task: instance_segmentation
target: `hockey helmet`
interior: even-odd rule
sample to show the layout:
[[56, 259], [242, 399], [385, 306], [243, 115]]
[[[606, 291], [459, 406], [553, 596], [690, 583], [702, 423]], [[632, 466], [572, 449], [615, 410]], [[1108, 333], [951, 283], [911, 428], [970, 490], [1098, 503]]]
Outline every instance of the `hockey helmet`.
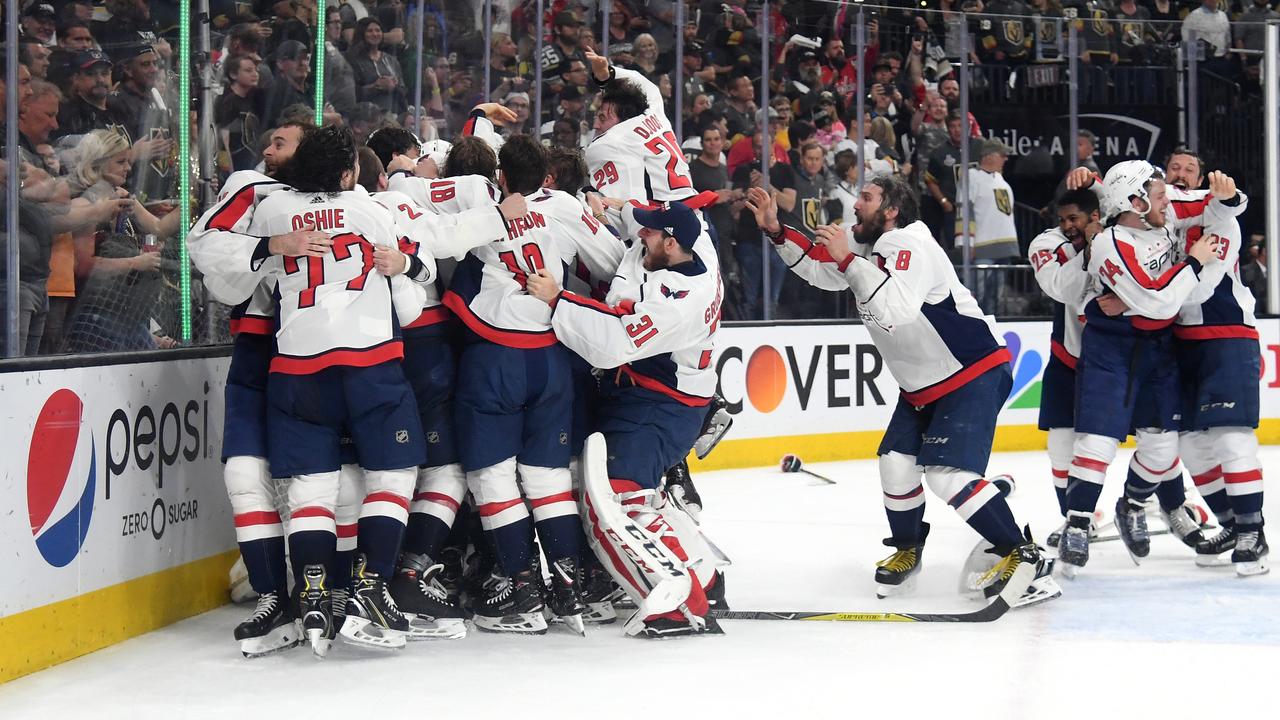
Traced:
[[438, 139], [422, 143], [420, 155], [422, 157], [429, 158], [434, 161], [438, 169], [443, 171], [448, 153], [452, 146], [450, 142]]
[[1134, 200], [1139, 199], [1149, 203], [1149, 185], [1152, 181], [1164, 179], [1163, 172], [1147, 161], [1131, 160], [1119, 163], [1109, 169], [1103, 181], [1103, 188], [1100, 204], [1105, 220], [1110, 220], [1124, 212], [1132, 211], [1142, 215], [1146, 211], [1139, 211], [1134, 206]]

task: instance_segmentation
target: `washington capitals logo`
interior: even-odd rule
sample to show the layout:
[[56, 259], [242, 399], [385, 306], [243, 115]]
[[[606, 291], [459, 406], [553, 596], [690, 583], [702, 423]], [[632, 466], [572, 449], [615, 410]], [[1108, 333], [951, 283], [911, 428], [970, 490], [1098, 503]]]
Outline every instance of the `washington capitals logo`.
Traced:
[[681, 299], [685, 297], [689, 294], [689, 290], [672, 290], [664, 284], [659, 287], [664, 296], [674, 299]]

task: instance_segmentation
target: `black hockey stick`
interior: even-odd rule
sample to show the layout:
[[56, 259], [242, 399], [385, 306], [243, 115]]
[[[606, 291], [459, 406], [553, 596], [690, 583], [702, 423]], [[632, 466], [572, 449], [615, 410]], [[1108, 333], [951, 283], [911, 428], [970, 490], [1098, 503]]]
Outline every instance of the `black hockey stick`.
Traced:
[[900, 623], [923, 622], [948, 622], [981, 623], [992, 622], [1002, 617], [1028, 588], [1035, 577], [1036, 568], [1034, 564], [1024, 562], [1016, 569], [1003, 590], [993, 601], [981, 609], [967, 613], [898, 613], [876, 612], [794, 612], [758, 611], [710, 610], [710, 616], [717, 619], [734, 620], [794, 620], [850, 622], [896, 622]]

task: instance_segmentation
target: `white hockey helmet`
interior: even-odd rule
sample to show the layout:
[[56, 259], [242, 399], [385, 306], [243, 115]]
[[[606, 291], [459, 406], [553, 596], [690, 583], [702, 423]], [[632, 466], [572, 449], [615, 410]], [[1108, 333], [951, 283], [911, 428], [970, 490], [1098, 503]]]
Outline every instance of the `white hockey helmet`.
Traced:
[[1131, 160], [1119, 163], [1108, 170], [1104, 179], [1100, 201], [1101, 209], [1105, 220], [1111, 219], [1126, 211], [1132, 211], [1142, 215], [1144, 211], [1138, 211], [1133, 204], [1134, 198], [1149, 202], [1149, 184], [1155, 180], [1163, 180], [1163, 172], [1148, 162], [1141, 160]]
[[434, 161], [438, 169], [443, 172], [447, 156], [452, 146], [450, 142], [443, 140], [437, 139], [422, 143], [421, 148], [420, 156], [428, 158]]

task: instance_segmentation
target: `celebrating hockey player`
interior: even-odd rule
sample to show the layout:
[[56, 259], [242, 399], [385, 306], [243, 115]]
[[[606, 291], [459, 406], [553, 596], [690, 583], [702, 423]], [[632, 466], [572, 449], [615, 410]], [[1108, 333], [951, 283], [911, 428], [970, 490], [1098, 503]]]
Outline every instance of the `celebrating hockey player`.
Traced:
[[[910, 187], [898, 177], [869, 180], [854, 207], [859, 223], [851, 227], [825, 226], [819, 229], [819, 245], [778, 221], [776, 201], [762, 188], [749, 191], [748, 206], [787, 264], [810, 283], [825, 290], [851, 289], [864, 324], [903, 392], [878, 450], [884, 501], [892, 536], [884, 542], [897, 550], [878, 565], [875, 575], [881, 598], [914, 584], [930, 526], [923, 521], [925, 497], [921, 479], [987, 541], [998, 560], [974, 587], [991, 596], [999, 592], [1020, 563], [1033, 563], [1036, 577], [1020, 598], [1019, 605], [1048, 600], [1061, 594], [1037, 545], [1020, 530], [1001, 491], [984, 479], [998, 415], [1011, 387], [1010, 353], [997, 339], [991, 321], [981, 313], [970, 292], [959, 282], [953, 267], [918, 216], [918, 200]], [[850, 251], [855, 242], [868, 249], [865, 258]]]
[[[1100, 186], [1102, 212], [1109, 226], [1091, 241], [1088, 269], [1092, 281], [1077, 371], [1078, 387], [1090, 390], [1077, 393], [1074, 444], [1067, 491], [1068, 521], [1059, 544], [1059, 560], [1069, 578], [1088, 562], [1090, 523], [1105, 475], [1121, 441], [1133, 431], [1138, 442], [1123, 496], [1117, 502], [1115, 523], [1135, 560], [1145, 554], [1145, 515], [1141, 504], [1164, 481], [1182, 483], [1177, 454], [1178, 380], [1170, 327], [1184, 302], [1198, 286], [1203, 267], [1218, 260], [1218, 238], [1205, 234], [1187, 249], [1187, 260], [1180, 262], [1166, 214], [1168, 202], [1163, 175], [1146, 161], [1126, 161], [1111, 168]], [[1211, 184], [1215, 198], [1207, 212], [1223, 212], [1223, 202], [1240, 203], [1231, 178], [1219, 174]], [[1123, 314], [1111, 316], [1119, 307]]]
[[625, 226], [642, 228], [620, 264], [604, 303], [563, 289], [560, 279], [547, 267], [528, 278], [529, 292], [552, 307], [552, 325], [559, 340], [595, 367], [606, 369], [595, 428], [604, 435], [589, 437], [584, 458], [588, 521], [593, 548], [619, 584], [636, 600], [639, 609], [625, 627], [628, 634], [660, 637], [691, 634], [719, 629], [709, 614], [705, 588], [715, 572], [696, 549], [701, 542], [691, 524], [675, 517], [658, 488], [663, 472], [685, 456], [700, 432], [717, 383], [711, 360], [723, 293], [718, 258], [696, 212], [676, 201], [654, 210], [639, 210], [632, 204], [610, 201], [623, 214]]

